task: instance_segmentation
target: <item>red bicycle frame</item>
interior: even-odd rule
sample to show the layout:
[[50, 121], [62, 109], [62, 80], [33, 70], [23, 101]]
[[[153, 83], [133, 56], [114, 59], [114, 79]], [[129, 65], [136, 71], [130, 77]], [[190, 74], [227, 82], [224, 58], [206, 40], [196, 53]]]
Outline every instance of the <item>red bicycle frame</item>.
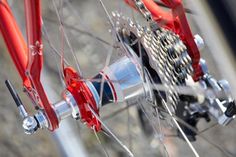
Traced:
[[48, 118], [50, 125], [49, 129], [52, 130], [56, 129], [58, 126], [58, 120], [52, 106], [49, 101], [47, 97], [43, 87], [40, 81], [40, 77], [43, 64], [43, 57], [41, 33], [42, 24], [41, 13], [41, 9], [40, 0], [25, 0], [25, 15], [26, 19], [27, 39], [27, 45], [20, 30], [14, 18], [10, 8], [6, 0], [0, 0], [0, 29], [5, 42], [12, 59], [22, 79], [25, 90], [30, 97], [37, 106], [44, 110], [46, 115]]
[[[44, 110], [50, 124], [49, 129], [53, 131], [57, 128], [59, 122], [52, 104], [51, 105], [49, 101], [40, 80], [41, 72], [43, 65], [43, 48], [41, 34], [42, 25], [41, 10], [40, 0], [24, 0], [25, 6], [26, 27], [27, 31], [27, 45], [20, 30], [14, 18], [10, 8], [6, 0], [0, 0], [0, 29], [5, 42], [12, 59], [22, 79], [25, 90], [35, 105]], [[193, 62], [194, 73], [193, 79], [197, 81], [202, 74], [201, 69], [199, 64], [200, 54], [196, 45], [192, 34], [187, 22], [185, 15], [183, 6], [181, 0], [162, 0], [165, 5], [171, 8], [171, 12], [167, 12], [162, 10], [153, 0], [142, 0], [147, 8], [152, 14], [157, 23], [161, 26], [171, 30], [178, 34], [185, 43], [187, 47]], [[128, 4], [134, 7], [133, 0], [125, 0]]]

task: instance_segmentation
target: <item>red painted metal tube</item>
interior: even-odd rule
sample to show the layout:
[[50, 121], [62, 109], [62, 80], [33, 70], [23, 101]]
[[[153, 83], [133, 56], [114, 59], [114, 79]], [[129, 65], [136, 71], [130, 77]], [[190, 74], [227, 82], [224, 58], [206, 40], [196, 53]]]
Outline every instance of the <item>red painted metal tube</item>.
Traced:
[[45, 111], [49, 121], [50, 121], [50, 129], [53, 130], [57, 128], [59, 123], [55, 112], [51, 104], [50, 104], [46, 94], [40, 81], [41, 69], [42, 71], [43, 63], [43, 56], [42, 37], [41, 33], [42, 35], [41, 29], [42, 29], [41, 8], [41, 0], [25, 0], [25, 16], [26, 18], [27, 36], [28, 45], [29, 49], [28, 48], [29, 61], [27, 67], [28, 74], [30, 78], [32, 84], [35, 90], [36, 90], [40, 100], [39, 104]]
[[[49, 121], [50, 125], [50, 129], [53, 130], [58, 127], [58, 120], [52, 106], [49, 102], [46, 95], [42, 85], [40, 81], [40, 77], [41, 71], [43, 64], [43, 59], [41, 43], [41, 17], [40, 4], [40, 0], [25, 0], [25, 7], [27, 30], [27, 34], [29, 50], [27, 47], [27, 45], [19, 28], [14, 18], [10, 8], [6, 0], [0, 0], [0, 29], [5, 42], [12, 59], [22, 79], [24, 86], [31, 91], [35, 92], [29, 93], [30, 97], [36, 102], [44, 109]], [[37, 93], [36, 96], [33, 94]], [[37, 98], [41, 101], [36, 100]]]
[[3, 37], [8, 49], [8, 53], [9, 52], [14, 63], [21, 77], [23, 82], [25, 82], [27, 79], [25, 72], [28, 60], [27, 49], [26, 43], [25, 42], [23, 36], [20, 31], [15, 20], [6, 0], [1, 0], [0, 3], [0, 29]]

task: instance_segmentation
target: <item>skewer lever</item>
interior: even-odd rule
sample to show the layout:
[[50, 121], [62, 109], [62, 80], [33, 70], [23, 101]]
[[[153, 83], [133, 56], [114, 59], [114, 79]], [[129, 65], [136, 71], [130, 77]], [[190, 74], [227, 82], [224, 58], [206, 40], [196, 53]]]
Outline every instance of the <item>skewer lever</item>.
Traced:
[[21, 116], [22, 116], [23, 120], [23, 124], [22, 125], [24, 129], [26, 134], [31, 134], [35, 132], [39, 127], [38, 121], [37, 121], [35, 117], [29, 116], [19, 96], [13, 86], [9, 80], [6, 80], [5, 82], [6, 86], [8, 89], [13, 99], [14, 100], [19, 111]]

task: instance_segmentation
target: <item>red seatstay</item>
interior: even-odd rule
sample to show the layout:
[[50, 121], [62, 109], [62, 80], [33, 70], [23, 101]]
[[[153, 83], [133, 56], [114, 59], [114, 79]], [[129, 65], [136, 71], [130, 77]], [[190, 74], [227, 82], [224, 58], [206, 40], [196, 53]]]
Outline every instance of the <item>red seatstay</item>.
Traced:
[[[170, 7], [170, 11], [166, 11], [164, 10], [152, 0], [142, 0], [146, 7], [151, 13], [153, 17], [153, 18], [159, 25], [160, 26], [170, 30], [178, 34], [185, 44], [187, 46], [188, 52], [192, 60], [192, 64], [194, 71], [194, 75], [192, 76], [194, 80], [194, 81], [198, 81], [203, 74], [201, 67], [199, 63], [200, 59], [200, 53], [196, 44], [187, 20], [186, 16], [185, 15], [185, 11], [182, 2], [182, 0], [161, 0], [169, 9]], [[124, 1], [130, 5], [130, 6], [135, 7], [134, 0], [126, 0]]]
[[37, 106], [44, 110], [49, 120], [50, 126], [49, 130], [55, 130], [58, 126], [58, 120], [52, 106], [49, 102], [43, 87], [40, 80], [40, 76], [43, 64], [43, 54], [42, 47], [41, 30], [42, 26], [41, 11], [40, 0], [25, 0], [25, 11], [27, 34], [27, 45], [20, 30], [14, 18], [10, 8], [6, 0], [0, 0], [0, 29], [5, 42], [12, 59], [21, 77], [26, 91]]

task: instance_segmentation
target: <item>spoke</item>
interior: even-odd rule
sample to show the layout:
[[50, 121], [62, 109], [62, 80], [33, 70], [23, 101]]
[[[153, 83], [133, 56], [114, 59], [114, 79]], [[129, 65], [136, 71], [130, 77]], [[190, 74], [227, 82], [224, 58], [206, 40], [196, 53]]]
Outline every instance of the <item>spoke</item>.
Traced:
[[60, 15], [58, 8], [57, 8], [55, 0], [52, 0], [54, 8], [56, 12], [57, 17], [59, 22], [60, 27], [59, 27], [61, 32], [62, 32], [66, 42], [75, 61], [76, 67], [80, 76], [82, 77], [83, 76], [82, 73], [78, 60], [74, 51], [72, 47], [68, 37], [64, 29], [64, 28], [61, 16]]
[[[158, 94], [162, 100], [161, 99], [162, 103], [170, 116], [172, 120], [182, 135], [184, 139], [192, 151], [194, 153], [195, 157], [199, 157], [199, 155], [196, 150], [191, 143], [182, 129], [179, 124], [176, 120], [173, 113], [171, 111], [169, 107], [162, 96], [160, 92], [156, 86], [155, 84], [153, 85], [154, 87], [158, 92]], [[150, 76], [151, 81], [153, 82], [152, 78]]]
[[201, 131], [200, 133], [194, 128], [190, 126], [189, 125], [189, 124], [185, 122], [181, 119], [180, 118], [176, 118], [178, 122], [179, 122], [187, 127], [201, 138], [214, 147], [221, 152], [226, 156], [228, 157], [232, 157], [236, 155], [232, 155], [234, 154], [230, 152], [221, 146], [218, 145], [212, 142], [205, 137], [201, 134], [203, 132]]
[[[100, 94], [99, 107], [103, 106], [102, 105], [103, 93], [104, 87], [105, 77], [106, 76], [102, 75], [101, 85], [100, 90]], [[108, 67], [109, 63], [110, 64], [111, 57], [113, 52], [113, 47], [110, 47], [110, 51], [109, 49], [108, 54], [106, 58], [105, 67], [104, 65], [105, 68]]]
[[73, 6], [72, 6], [70, 2], [69, 4], [69, 0], [66, 0], [66, 2], [73, 14], [77, 17], [78, 17], [81, 22], [78, 24], [82, 25], [83, 29], [84, 30], [82, 30], [78, 28], [72, 27], [74, 26], [63, 24], [67, 27], [75, 31], [82, 33], [91, 37], [107, 45], [112, 46], [115, 48], [117, 48], [117, 47], [113, 45], [107, 41], [106, 41], [98, 36], [94, 35], [94, 30], [93, 33], [90, 31], [89, 30], [93, 29], [89, 27], [90, 26], [85, 23], [84, 22], [80, 16], [80, 14], [78, 14], [78, 10], [75, 10]]
[[[207, 97], [211, 96], [219, 98], [225, 98], [225, 94], [221, 91], [216, 91], [211, 88], [204, 89], [200, 87], [188, 86], [184, 86], [172, 85], [173, 89], [175, 89], [176, 90], [178, 94], [186, 95], [190, 95], [194, 96], [203, 95]], [[152, 83], [152, 88], [158, 91], [161, 91], [168, 92], [168, 87], [167, 87], [162, 84], [160, 84]]]
[[95, 135], [98, 142], [102, 148], [104, 153], [106, 156], [107, 157], [109, 157], [109, 155], [105, 147], [102, 143], [95, 129], [95, 127], [93, 127], [93, 131]]
[[[158, 138], [161, 143], [161, 144], [164, 148], [164, 150], [166, 154], [167, 157], [169, 157], [169, 151], [168, 153], [167, 148], [165, 144], [164, 143], [164, 134], [162, 130], [161, 122], [160, 121], [159, 112], [157, 108], [156, 107], [153, 109], [155, 109], [154, 111], [156, 115], [154, 116], [155, 115], [151, 116], [154, 117], [157, 119], [157, 123], [159, 123], [157, 125], [159, 129], [159, 133], [156, 133], [157, 138]], [[151, 84], [154, 83], [154, 82], [150, 74], [146, 68], [145, 67], [144, 72], [147, 75], [143, 75], [147, 77], [146, 81], [148, 85], [148, 88], [151, 94], [150, 93], [151, 97], [151, 101], [146, 101], [150, 103], [150, 102], [154, 104], [150, 106], [154, 107], [153, 106], [157, 106], [156, 98], [154, 101], [154, 94], [152, 93], [153, 91], [151, 88]]]
[[131, 104], [127, 104], [127, 106], [120, 109], [114, 112], [113, 113], [103, 117], [104, 122], [105, 121], [111, 118], [115, 118], [113, 117], [125, 111], [129, 108], [137, 105], [133, 103]]
[[[202, 131], [198, 132], [197, 130], [187, 123], [180, 118], [175, 115], [173, 115], [178, 122], [182, 124], [189, 129], [199, 136], [201, 138], [214, 147], [221, 152], [226, 156], [228, 157], [232, 157], [234, 156], [233, 153], [230, 152], [221, 146], [218, 145], [212, 142], [202, 135], [201, 136]], [[166, 112], [163, 108], [157, 107], [159, 110], [166, 113], [170, 116], [167, 111]], [[203, 132], [205, 130], [204, 128]]]
[[132, 152], [127, 148], [127, 146], [122, 143], [118, 138], [107, 126], [100, 118], [96, 113], [90, 106], [91, 105], [87, 105], [89, 109], [96, 118], [102, 125], [109, 135], [123, 148], [127, 153], [130, 157], [133, 157], [134, 156]]
[[199, 155], [196, 150], [191, 143], [184, 132], [175, 118], [174, 115], [171, 111], [169, 107], [164, 100], [161, 95], [159, 91], [158, 90], [159, 95], [162, 99], [162, 103], [170, 116], [172, 120], [182, 135], [184, 139], [192, 151], [194, 153], [195, 157], [199, 157]]
[[[61, 73], [63, 77], [64, 78], [65, 78], [64, 73], [65, 66], [64, 59], [64, 48], [65, 44], [64, 39], [65, 39], [64, 35], [64, 31], [62, 25], [59, 27], [59, 29], [61, 33], [61, 67], [62, 73]], [[59, 3], [59, 13], [60, 13], [59, 15], [63, 21], [62, 17], [63, 18], [64, 17], [63, 14], [63, 7], [62, 9], [63, 4], [62, 0], [60, 0]]]
[[140, 104], [140, 106], [142, 110], [145, 115], [146, 119], [147, 118], [151, 125], [155, 133], [154, 136], [155, 134], [155, 138], [157, 138], [160, 142], [161, 144], [164, 148], [165, 154], [166, 152], [167, 157], [169, 157], [169, 153], [168, 152], [165, 144], [164, 143], [164, 134], [162, 133], [162, 129], [159, 119], [160, 121], [159, 116], [156, 116], [158, 120], [157, 119], [158, 123], [159, 131], [156, 130], [158, 129], [154, 126], [156, 126], [153, 120], [151, 120], [150, 113], [148, 114], [145, 110], [142, 104]]
[[114, 22], [113, 22], [111, 17], [110, 14], [109, 14], [107, 9], [102, 0], [97, 0], [101, 5], [106, 15], [111, 26], [115, 33], [118, 38], [118, 39], [120, 42], [123, 49], [126, 53], [127, 56], [130, 57], [133, 55], [129, 53], [131, 52], [129, 51], [128, 51], [119, 33], [118, 33], [116, 28], [115, 27]]
[[[54, 46], [51, 42], [49, 36], [48, 32], [45, 25], [43, 25], [43, 34], [45, 38], [45, 39], [47, 42], [49, 46], [58, 57], [62, 57], [60, 53]], [[69, 66], [69, 62], [64, 58], [64, 61], [67, 66]]]
[[103, 0], [98, 0], [102, 7], [111, 25], [114, 30], [114, 28], [115, 26], [112, 20], [110, 15], [109, 14], [107, 9], [103, 2]]
[[[65, 23], [63, 23], [64, 27], [77, 32], [88, 36], [97, 40], [102, 43], [106, 45], [112, 46], [113, 45], [107, 41], [106, 41], [103, 39], [97, 36], [92, 33], [89, 32], [73, 26]], [[49, 22], [54, 23], [56, 23], [56, 21], [47, 17], [44, 18], [44, 19]], [[114, 46], [113, 46], [114, 48], [118, 48]]]
[[199, 155], [196, 150], [191, 143], [182, 129], [174, 117], [168, 106], [165, 101], [162, 101], [169, 114], [171, 117], [171, 118], [182, 135], [190, 148], [196, 157], [199, 157]]
[[[58, 51], [53, 45], [50, 41], [48, 33], [46, 28], [44, 24], [43, 26], [43, 35], [44, 35], [47, 42], [49, 46], [52, 50], [53, 53], [54, 51], [54, 59], [57, 64], [56, 64], [58, 71], [60, 79], [61, 84], [64, 86], [65, 86], [64, 77], [62, 69], [60, 67], [57, 62], [57, 58], [56, 58], [55, 54], [61, 58], [63, 58], [59, 52]], [[64, 57], [64, 62], [67, 66], [69, 65], [67, 61], [66, 61]]]
[[[127, 110], [127, 126], [128, 138], [129, 148], [132, 152], [133, 146], [131, 132], [131, 121], [130, 117], [131, 119], [130, 115], [130, 111], [128, 107]], [[126, 107], [128, 105], [126, 102]]]
[[154, 121], [150, 119], [152, 118], [148, 115], [152, 115], [150, 113], [148, 114], [144, 107], [141, 103], [138, 103], [140, 107], [146, 118], [147, 118], [151, 125], [155, 133], [155, 135], [157, 135], [158, 137], [159, 134], [155, 126], [156, 126], [154, 122], [152, 122]]
[[[129, 45], [131, 46], [136, 45], [134, 44], [138, 43], [138, 50], [139, 58], [135, 57], [133, 58], [135, 59], [137, 58], [141, 69], [140, 74], [141, 77], [144, 82], [146, 81], [145, 78], [144, 68], [143, 61], [143, 56], [142, 52], [141, 41], [142, 37], [139, 37]], [[132, 15], [134, 23], [137, 25], [137, 22], [134, 16], [134, 13], [132, 8]], [[136, 56], [136, 54], [132, 55], [135, 56]]]
[[143, 56], [141, 48], [141, 40], [140, 42], [141, 38], [139, 38], [138, 43], [139, 57], [140, 55], [139, 59], [140, 57], [141, 71], [141, 76], [144, 82], [146, 82], [145, 79], [145, 75], [143, 61], [143, 57], [141, 56]]

